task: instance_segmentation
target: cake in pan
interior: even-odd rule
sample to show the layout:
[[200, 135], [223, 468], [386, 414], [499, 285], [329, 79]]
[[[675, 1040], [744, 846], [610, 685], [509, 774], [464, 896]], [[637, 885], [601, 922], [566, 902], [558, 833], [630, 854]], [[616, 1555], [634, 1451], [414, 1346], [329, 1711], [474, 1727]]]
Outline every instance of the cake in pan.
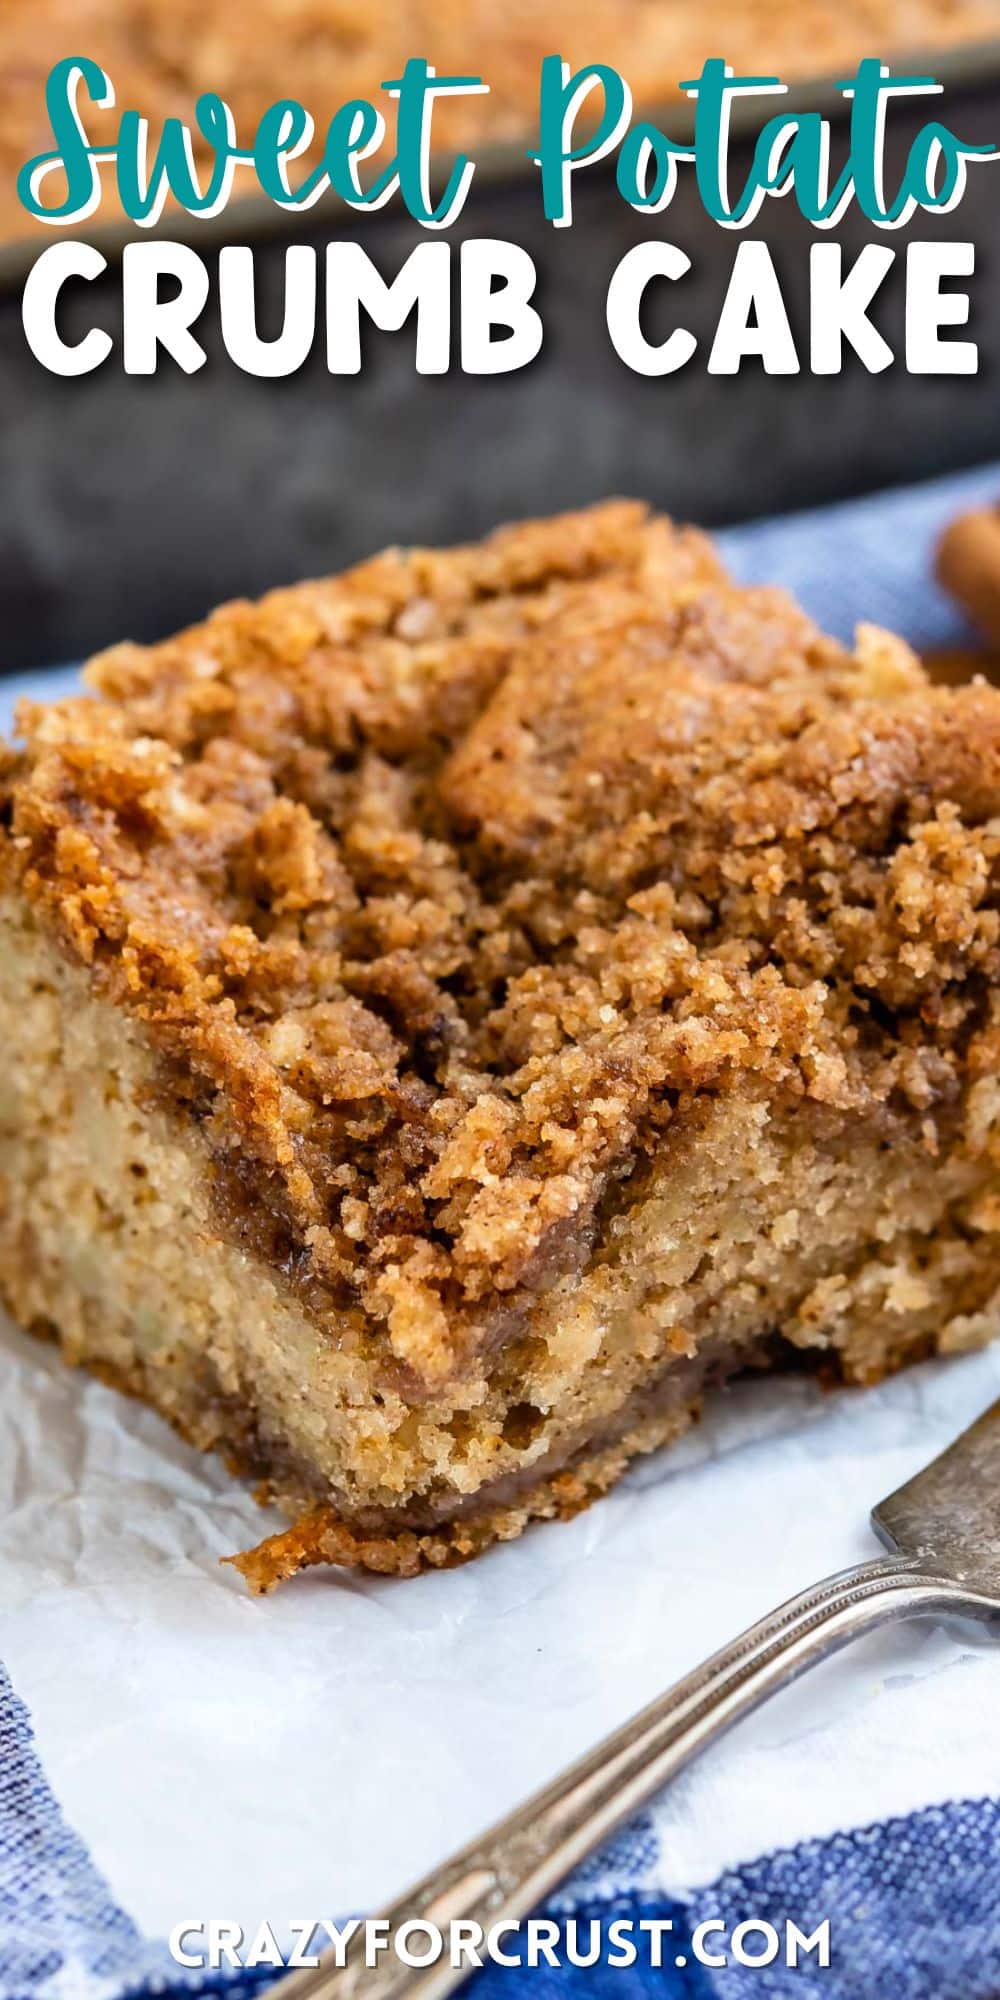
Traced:
[[[199, 94], [216, 91], [230, 103], [243, 144], [250, 144], [264, 109], [278, 98], [297, 98], [312, 113], [319, 139], [338, 106], [359, 95], [381, 102], [381, 84], [399, 75], [408, 57], [425, 56], [441, 75], [479, 75], [491, 86], [488, 97], [452, 97], [435, 105], [433, 134], [441, 147], [478, 151], [494, 141], [516, 142], [521, 156], [537, 123], [539, 68], [544, 57], [557, 51], [574, 67], [604, 61], [628, 80], [637, 106], [646, 110], [677, 96], [681, 81], [698, 75], [706, 56], [723, 56], [737, 73], [837, 79], [852, 73], [861, 57], [910, 58], [995, 37], [1000, 27], [997, 0], [843, 0], [834, 8], [825, 0], [705, 0], [697, 7], [657, 0], [513, 0], [499, 8], [489, 0], [245, 0], [237, 7], [232, 0], [2, 0], [0, 7], [0, 237], [15, 238], [37, 228], [17, 202], [15, 181], [20, 166], [52, 146], [43, 93], [48, 71], [61, 58], [84, 55], [103, 65], [116, 87], [116, 107], [105, 112], [86, 106], [86, 127], [95, 144], [113, 144], [122, 108], [140, 109], [155, 137], [167, 116], [191, 123]], [[101, 214], [115, 213], [110, 176]], [[249, 170], [234, 192], [256, 191]]]
[[997, 862], [1000, 851], [1000, 690], [934, 687], [903, 643], [869, 627], [851, 652], [823, 636], [781, 591], [734, 586], [705, 540], [627, 502], [515, 528], [456, 552], [391, 551], [339, 577], [224, 607], [200, 626], [155, 647], [117, 646], [89, 666], [90, 695], [26, 709], [3, 769], [0, 976], [0, 1282], [15, 1315], [256, 1479], [293, 1524], [238, 1561], [254, 1589], [325, 1561], [405, 1574], [467, 1557], [539, 1517], [570, 1514], [689, 1422], [706, 1390], [736, 1373], [795, 1365], [863, 1384], [920, 1357], [984, 1343], [1000, 1320], [1000, 1137]]

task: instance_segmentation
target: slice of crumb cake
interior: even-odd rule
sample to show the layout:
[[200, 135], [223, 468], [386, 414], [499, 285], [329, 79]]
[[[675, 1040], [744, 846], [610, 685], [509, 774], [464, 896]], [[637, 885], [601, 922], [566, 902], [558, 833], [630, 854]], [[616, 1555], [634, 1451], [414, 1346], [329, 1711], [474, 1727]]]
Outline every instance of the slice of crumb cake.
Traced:
[[933, 688], [903, 644], [869, 628], [852, 654], [823, 636], [781, 592], [734, 587], [702, 538], [623, 503], [509, 530], [458, 552], [391, 552], [341, 577], [228, 607], [172, 642], [111, 650], [88, 669], [94, 696], [26, 709], [4, 773], [0, 1281], [23, 1324], [57, 1332], [67, 1355], [146, 1398], [201, 1446], [221, 1448], [294, 1518], [289, 1529], [238, 1560], [255, 1589], [316, 1561], [405, 1573], [468, 1556], [538, 1517], [570, 1514], [689, 1421], [707, 1385], [802, 1358], [862, 1383], [917, 1357], [985, 1342], [1000, 1321], [997, 854], [1000, 849], [1000, 691]]

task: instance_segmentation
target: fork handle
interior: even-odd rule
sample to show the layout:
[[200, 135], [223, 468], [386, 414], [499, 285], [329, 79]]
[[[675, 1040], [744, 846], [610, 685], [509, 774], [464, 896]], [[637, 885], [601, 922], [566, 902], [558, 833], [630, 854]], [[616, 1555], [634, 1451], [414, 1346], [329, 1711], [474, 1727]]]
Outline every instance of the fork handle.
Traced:
[[[458, 1918], [477, 1920], [485, 1933], [498, 1922], [519, 1920], [535, 1908], [584, 1857], [607, 1838], [701, 1750], [770, 1695], [834, 1651], [883, 1622], [945, 1608], [988, 1617], [996, 1607], [956, 1580], [908, 1557], [887, 1557], [856, 1565], [792, 1599], [736, 1638], [529, 1800], [428, 1876], [386, 1912], [390, 1938], [405, 1921], [416, 1918], [442, 1927]], [[453, 1967], [446, 1952], [437, 1963], [418, 1968], [403, 1965], [391, 1949], [366, 1966], [363, 1930], [349, 1943], [341, 1966], [328, 1953], [317, 1968], [291, 1974], [271, 1989], [274, 2000], [370, 2000], [440, 2000], [470, 1974], [468, 1962]]]

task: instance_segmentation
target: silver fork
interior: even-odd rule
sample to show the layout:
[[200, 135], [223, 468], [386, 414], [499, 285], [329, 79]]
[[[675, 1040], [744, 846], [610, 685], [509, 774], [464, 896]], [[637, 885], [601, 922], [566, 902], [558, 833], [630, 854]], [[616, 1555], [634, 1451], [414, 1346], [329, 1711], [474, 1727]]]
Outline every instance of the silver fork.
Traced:
[[[930, 1466], [873, 1509], [874, 1531], [890, 1553], [840, 1572], [782, 1605], [678, 1683], [517, 1810], [443, 1864], [384, 1913], [390, 1935], [414, 1917], [443, 1928], [456, 1919], [474, 1920], [487, 1932], [494, 1923], [526, 1917], [584, 1857], [633, 1815], [695, 1755], [763, 1700], [827, 1656], [880, 1624], [922, 1614], [947, 1612], [985, 1619], [1000, 1615], [1000, 1406], [999, 1401]], [[362, 1930], [349, 1943], [341, 1966], [328, 1954], [316, 1968], [290, 1974], [270, 1990], [279, 2000], [355, 2000], [439, 2000], [470, 1974], [469, 1964], [453, 1967], [446, 1957], [425, 1967], [410, 1968], [388, 1951], [367, 1967]]]

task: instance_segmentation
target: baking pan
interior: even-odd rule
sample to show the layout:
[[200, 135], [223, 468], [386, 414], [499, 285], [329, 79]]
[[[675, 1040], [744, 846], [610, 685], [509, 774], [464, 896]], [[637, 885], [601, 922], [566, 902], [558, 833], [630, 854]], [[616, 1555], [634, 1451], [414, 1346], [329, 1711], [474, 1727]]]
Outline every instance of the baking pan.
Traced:
[[[574, 506], [615, 491], [639, 495], [683, 517], [713, 524], [810, 504], [1000, 456], [1000, 300], [994, 179], [989, 168], [973, 168], [960, 210], [883, 236], [852, 209], [835, 232], [850, 260], [866, 241], [963, 240], [977, 245], [970, 332], [981, 348], [978, 377], [909, 377], [901, 363], [873, 378], [848, 356], [842, 375], [768, 377], [752, 362], [735, 377], [710, 377], [703, 367], [738, 239], [706, 218], [689, 175], [665, 215], [645, 219], [624, 206], [605, 165], [576, 176], [573, 228], [555, 231], [543, 220], [536, 173], [518, 147], [483, 150], [471, 197], [449, 241], [490, 235], [522, 243], [535, 262], [545, 339], [538, 361], [518, 373], [494, 378], [416, 376], [412, 333], [370, 333], [359, 378], [332, 377], [318, 348], [298, 374], [274, 383], [241, 375], [221, 349], [212, 291], [198, 334], [210, 358], [192, 378], [168, 364], [153, 378], [125, 377], [116, 358], [89, 377], [62, 381], [42, 370], [25, 345], [19, 309], [22, 281], [41, 241], [6, 246], [0, 257], [0, 663], [6, 670], [76, 656], [124, 635], [151, 639], [201, 614], [219, 600], [335, 568], [388, 542], [475, 537], [501, 519]], [[332, 203], [295, 218], [249, 198], [206, 225], [171, 216], [162, 231], [195, 242], [211, 267], [222, 241], [255, 246], [262, 324], [279, 324], [286, 243], [359, 239], [389, 277], [424, 233], [392, 205], [359, 223]], [[652, 302], [647, 332], [660, 338], [671, 312], [699, 338], [699, 354], [686, 370], [658, 381], [633, 375], [613, 353], [604, 306], [611, 272], [630, 245], [653, 236], [676, 242], [692, 260], [692, 273]], [[1000, 138], [1000, 43], [921, 59], [947, 86], [932, 111], [971, 144]], [[787, 199], [766, 204], [750, 233], [770, 243], [800, 350], [808, 354], [808, 249], [817, 236]], [[65, 336], [76, 338], [91, 324], [120, 328], [119, 229], [87, 230], [112, 259], [108, 273], [66, 306]], [[898, 165], [930, 111], [921, 99], [893, 105], [887, 159]], [[874, 315], [898, 355], [904, 326], [900, 257]], [[787, 104], [821, 109], [843, 129], [845, 104], [828, 82], [793, 89]], [[734, 121], [733, 174], [747, 171], [761, 110]], [[674, 103], [658, 120], [682, 137], [691, 107]]]

